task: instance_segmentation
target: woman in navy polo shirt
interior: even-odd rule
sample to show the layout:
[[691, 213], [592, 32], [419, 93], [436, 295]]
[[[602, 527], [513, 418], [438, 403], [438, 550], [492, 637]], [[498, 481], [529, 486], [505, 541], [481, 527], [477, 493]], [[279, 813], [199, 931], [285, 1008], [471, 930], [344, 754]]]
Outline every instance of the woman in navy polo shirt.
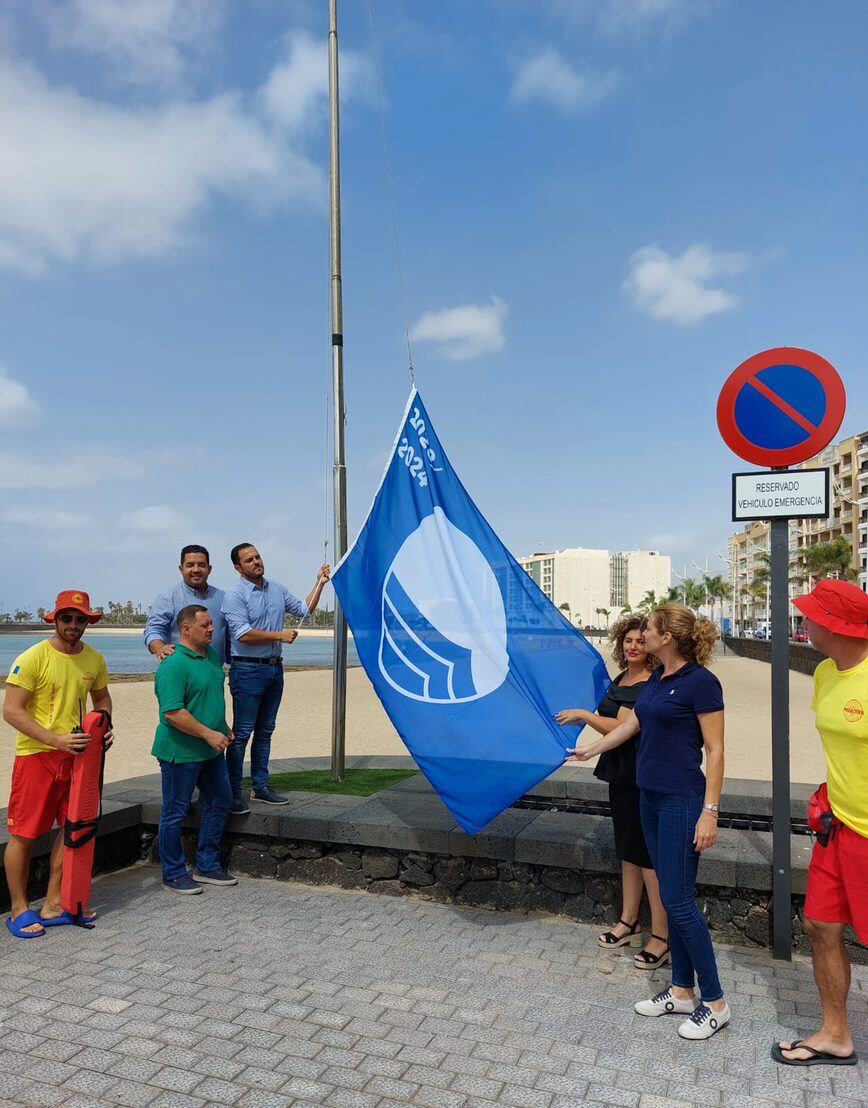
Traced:
[[[649, 1000], [637, 1003], [634, 1010], [647, 1017], [679, 1012], [691, 1015], [677, 1030], [686, 1039], [708, 1039], [730, 1021], [731, 1013], [723, 995], [708, 927], [695, 901], [695, 885], [700, 853], [716, 842], [717, 815], [724, 770], [724, 705], [720, 682], [705, 666], [711, 657], [717, 633], [715, 625], [679, 604], [665, 604], [652, 611], [645, 629], [645, 647], [660, 661], [638, 698], [632, 717], [585, 748], [570, 753], [582, 762], [624, 743], [642, 729], [636, 768], [643, 828], [669, 921], [672, 984]], [[705, 748], [707, 780], [700, 769]], [[694, 989], [698, 979], [701, 1000], [697, 1006]]]

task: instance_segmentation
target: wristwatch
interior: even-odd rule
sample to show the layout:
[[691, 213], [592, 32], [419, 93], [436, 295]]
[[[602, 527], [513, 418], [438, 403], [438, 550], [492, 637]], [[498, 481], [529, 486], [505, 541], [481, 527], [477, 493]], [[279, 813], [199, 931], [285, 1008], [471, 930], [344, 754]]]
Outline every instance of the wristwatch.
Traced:
[[716, 803], [703, 803], [703, 809], [711, 812], [717, 815], [719, 812], [719, 805]]

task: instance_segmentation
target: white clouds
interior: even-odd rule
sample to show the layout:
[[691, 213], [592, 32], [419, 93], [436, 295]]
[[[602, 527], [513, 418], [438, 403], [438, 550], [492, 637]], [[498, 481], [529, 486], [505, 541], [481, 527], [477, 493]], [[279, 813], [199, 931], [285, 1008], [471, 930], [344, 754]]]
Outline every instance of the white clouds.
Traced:
[[703, 244], [693, 244], [679, 256], [673, 256], [657, 246], [647, 246], [637, 251], [629, 260], [629, 273], [623, 287], [639, 308], [655, 318], [687, 325], [699, 322], [710, 315], [731, 309], [740, 304], [740, 298], [728, 290], [709, 284], [715, 279], [741, 273], [755, 263], [749, 254], [741, 253], [715, 252]]
[[412, 336], [414, 340], [434, 343], [442, 354], [451, 360], [465, 360], [501, 349], [505, 342], [503, 328], [508, 309], [505, 302], [493, 295], [489, 305], [467, 304], [435, 312], [425, 312], [412, 328]]
[[[327, 103], [328, 85], [327, 52], [325, 41], [314, 38], [305, 31], [288, 35], [286, 59], [272, 70], [260, 93], [263, 106], [267, 115], [281, 126], [292, 132], [309, 130], [324, 118]], [[358, 95], [370, 99], [372, 88], [372, 76], [369, 63], [360, 54], [342, 48], [340, 60], [340, 83], [342, 104]]]
[[224, 94], [205, 101], [168, 103], [155, 108], [125, 109], [88, 99], [69, 88], [52, 87], [35, 71], [3, 60], [0, 69], [0, 265], [34, 273], [46, 269], [50, 262], [84, 260], [111, 261], [126, 257], [153, 257], [183, 243], [191, 221], [215, 195], [285, 197], [315, 202], [322, 193], [320, 170], [245, 110], [236, 95]]
[[222, 19], [224, 0], [69, 0], [64, 4], [50, 3], [40, 7], [53, 45], [107, 56], [119, 78], [133, 84], [153, 84], [164, 86], [175, 84], [184, 73], [186, 53], [198, 53], [209, 46]]
[[189, 527], [191, 521], [185, 514], [167, 506], [150, 506], [121, 514], [118, 525], [123, 529], [140, 533], [154, 534], [179, 531]]
[[30, 423], [40, 410], [25, 385], [13, 379], [4, 368], [0, 365], [0, 427], [9, 427], [16, 428]]
[[39, 456], [28, 456], [18, 451], [0, 450], [0, 490], [22, 490], [26, 489], [65, 490], [89, 488], [109, 481], [130, 480], [145, 477], [145, 467], [139, 463], [119, 455], [108, 452], [75, 448], [64, 458], [49, 459]]
[[560, 22], [576, 25], [592, 25], [605, 34], [613, 36], [637, 35], [657, 29], [667, 31], [683, 24], [693, 17], [704, 14], [715, 0], [545, 0], [545, 8], [548, 14]]
[[52, 531], [78, 530], [92, 525], [91, 518], [83, 514], [60, 510], [36, 508], [23, 506], [4, 509], [0, 512], [0, 523], [15, 526]]
[[619, 76], [614, 70], [604, 74], [583, 73], [576, 70], [554, 47], [548, 46], [536, 51], [521, 63], [516, 72], [510, 92], [511, 99], [518, 102], [525, 102], [536, 99], [547, 103], [565, 112], [572, 112], [591, 107], [611, 93], [618, 84]]
[[598, 16], [600, 25], [604, 30], [615, 33], [623, 32], [638, 33], [653, 25], [662, 25], [666, 26], [683, 21], [703, 7], [702, 0], [603, 0]]
[[[8, 54], [0, 57], [0, 267], [37, 276], [57, 263], [111, 263], [131, 258], [154, 258], [185, 245], [195, 221], [213, 201], [225, 197], [258, 207], [279, 202], [324, 207], [325, 185], [321, 168], [305, 153], [304, 142], [327, 117], [327, 56], [325, 44], [300, 31], [286, 37], [286, 56], [249, 98], [230, 90], [206, 99], [163, 95], [182, 73], [186, 49], [206, 45], [222, 14], [224, 0], [73, 0], [58, 14], [51, 4], [43, 9], [63, 47], [108, 54], [136, 81], [147, 82], [158, 95], [154, 104], [131, 106], [85, 96], [72, 87], [49, 83], [36, 69]], [[371, 94], [370, 66], [357, 53], [343, 51], [341, 72], [343, 100]]]

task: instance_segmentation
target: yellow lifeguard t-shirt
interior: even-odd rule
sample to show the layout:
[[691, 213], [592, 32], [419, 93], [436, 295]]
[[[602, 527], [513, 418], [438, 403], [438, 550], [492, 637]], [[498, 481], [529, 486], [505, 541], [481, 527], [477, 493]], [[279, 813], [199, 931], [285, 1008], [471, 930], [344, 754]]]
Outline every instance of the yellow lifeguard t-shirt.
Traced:
[[868, 658], [849, 670], [838, 670], [833, 660], [828, 658], [820, 663], [814, 673], [814, 696], [812, 704], [827, 763], [827, 787], [829, 799], [834, 815], [858, 834], [868, 837]]
[[[104, 658], [99, 652], [83, 643], [81, 653], [70, 655], [56, 650], [46, 638], [30, 648], [16, 658], [6, 679], [8, 685], [13, 685], [29, 690], [31, 695], [27, 703], [27, 711], [41, 727], [59, 734], [69, 734], [79, 723], [88, 710], [88, 692], [101, 690], [108, 685], [108, 676]], [[16, 739], [16, 755], [25, 755], [54, 749], [19, 732]]]

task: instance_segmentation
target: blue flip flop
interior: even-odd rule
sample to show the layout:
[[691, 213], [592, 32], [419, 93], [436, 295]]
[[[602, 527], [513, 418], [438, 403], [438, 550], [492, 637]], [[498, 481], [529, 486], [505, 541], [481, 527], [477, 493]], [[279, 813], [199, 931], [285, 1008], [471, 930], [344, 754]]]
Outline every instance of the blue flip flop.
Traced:
[[75, 922], [72, 913], [63, 910], [58, 916], [52, 917], [47, 917], [39, 916], [39, 921], [45, 928], [58, 926], [71, 925]]
[[72, 913], [64, 910], [57, 917], [45, 917], [39, 916], [39, 921], [45, 927], [51, 927], [78, 924], [79, 926], [92, 927], [95, 923], [97, 916], [96, 912], [88, 913], [78, 917]]
[[27, 932], [22, 929], [35, 923], [41, 925], [44, 923], [35, 911], [29, 909], [14, 918], [7, 917], [5, 922], [7, 928], [11, 934], [18, 938], [27, 939], [41, 937], [45, 936], [45, 928], [37, 932]]

